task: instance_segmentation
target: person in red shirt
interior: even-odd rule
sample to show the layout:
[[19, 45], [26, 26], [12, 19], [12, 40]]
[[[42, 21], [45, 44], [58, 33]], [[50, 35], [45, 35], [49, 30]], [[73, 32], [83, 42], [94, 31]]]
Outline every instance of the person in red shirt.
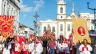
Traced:
[[20, 50], [19, 47], [20, 49], [20, 45], [16, 39], [15, 42], [15, 49], [14, 54], [19, 54]]
[[55, 54], [55, 49], [56, 45], [55, 41], [51, 38], [51, 41], [49, 42], [50, 54]]
[[28, 54], [28, 42], [27, 39], [23, 45], [23, 54]]

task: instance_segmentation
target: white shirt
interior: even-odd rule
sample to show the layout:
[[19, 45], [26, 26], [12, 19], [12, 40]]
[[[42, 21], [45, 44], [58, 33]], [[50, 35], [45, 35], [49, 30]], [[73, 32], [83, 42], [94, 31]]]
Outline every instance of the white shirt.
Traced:
[[8, 46], [8, 49], [4, 47], [3, 50], [3, 54], [10, 54], [11, 44]]
[[15, 43], [15, 51], [19, 51], [20, 44], [19, 43]]
[[2, 50], [3, 46], [4, 45], [0, 44], [0, 50]]
[[84, 44], [81, 44], [79, 48], [79, 51], [81, 51], [80, 54], [91, 54], [90, 51], [92, 51], [92, 47], [89, 45], [85, 46], [89, 49], [87, 50], [85, 47], [83, 52], [82, 49], [84, 46]]
[[[36, 54], [41, 54], [43, 52], [43, 48], [41, 43], [38, 43], [36, 47]], [[32, 53], [33, 54], [35, 54], [35, 48]]]
[[23, 49], [24, 51], [28, 50], [28, 46], [29, 48], [28, 44], [23, 44]]
[[64, 52], [65, 47], [63, 42], [62, 45], [60, 42], [58, 45], [58, 48], [60, 52]]
[[28, 47], [29, 51], [32, 52], [33, 52], [33, 51], [35, 47], [34, 48], [34, 43], [30, 43]]
[[60, 44], [62, 43], [58, 43], [58, 48], [60, 52], [64, 52], [65, 48], [69, 46], [67, 45], [69, 44], [65, 43]]

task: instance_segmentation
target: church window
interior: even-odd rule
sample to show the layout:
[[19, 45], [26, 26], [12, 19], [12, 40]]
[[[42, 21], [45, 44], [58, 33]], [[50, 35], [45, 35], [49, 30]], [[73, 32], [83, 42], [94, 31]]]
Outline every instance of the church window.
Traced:
[[67, 25], [67, 30], [70, 31], [70, 24]]
[[42, 32], [46, 32], [46, 27], [44, 27], [44, 31]]
[[60, 24], [60, 31], [63, 31], [63, 24]]
[[63, 8], [61, 6], [60, 11], [60, 13], [63, 13]]
[[70, 17], [74, 18], [76, 16], [73, 15]]
[[62, 19], [62, 16], [61, 17]]
[[85, 15], [84, 18], [87, 18]]
[[52, 27], [52, 32], [55, 32], [55, 27]]

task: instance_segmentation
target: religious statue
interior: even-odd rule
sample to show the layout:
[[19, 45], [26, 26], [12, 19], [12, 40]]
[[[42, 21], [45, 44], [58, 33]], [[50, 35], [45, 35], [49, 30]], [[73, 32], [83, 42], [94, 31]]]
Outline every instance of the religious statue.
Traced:
[[78, 33], [82, 36], [86, 35], [85, 34], [85, 29], [83, 27], [79, 27], [78, 29]]
[[51, 34], [51, 29], [49, 25], [48, 26], [47, 30], [44, 34], [44, 36], [50, 36]]

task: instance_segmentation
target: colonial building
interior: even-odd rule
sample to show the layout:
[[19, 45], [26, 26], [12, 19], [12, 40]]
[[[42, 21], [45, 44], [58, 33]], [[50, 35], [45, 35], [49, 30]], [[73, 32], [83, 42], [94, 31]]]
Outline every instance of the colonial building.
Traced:
[[0, 15], [15, 16], [13, 17], [15, 17], [14, 24], [14, 33], [16, 34], [18, 32], [19, 28], [19, 21], [20, 9], [20, 0], [0, 0]]
[[34, 29], [33, 29], [22, 24], [20, 24], [19, 27], [19, 35], [23, 36], [28, 37], [32, 34], [34, 34]]
[[80, 18], [86, 18], [88, 26], [89, 31], [90, 30], [93, 30], [94, 29], [94, 25], [92, 23], [93, 18], [94, 20], [94, 15], [89, 13], [80, 13], [80, 15], [79, 16], [75, 14], [74, 5], [73, 6], [71, 14], [68, 16], [66, 14], [66, 4], [63, 0], [59, 0], [57, 3], [57, 16], [56, 20], [50, 20], [52, 19], [46, 20], [41, 20], [40, 23], [40, 35], [42, 36], [46, 30], [49, 24], [51, 28], [51, 32], [54, 32], [56, 36], [56, 39], [58, 39], [60, 35], [62, 35], [66, 38], [68, 39], [72, 31], [72, 19], [73, 17]]

